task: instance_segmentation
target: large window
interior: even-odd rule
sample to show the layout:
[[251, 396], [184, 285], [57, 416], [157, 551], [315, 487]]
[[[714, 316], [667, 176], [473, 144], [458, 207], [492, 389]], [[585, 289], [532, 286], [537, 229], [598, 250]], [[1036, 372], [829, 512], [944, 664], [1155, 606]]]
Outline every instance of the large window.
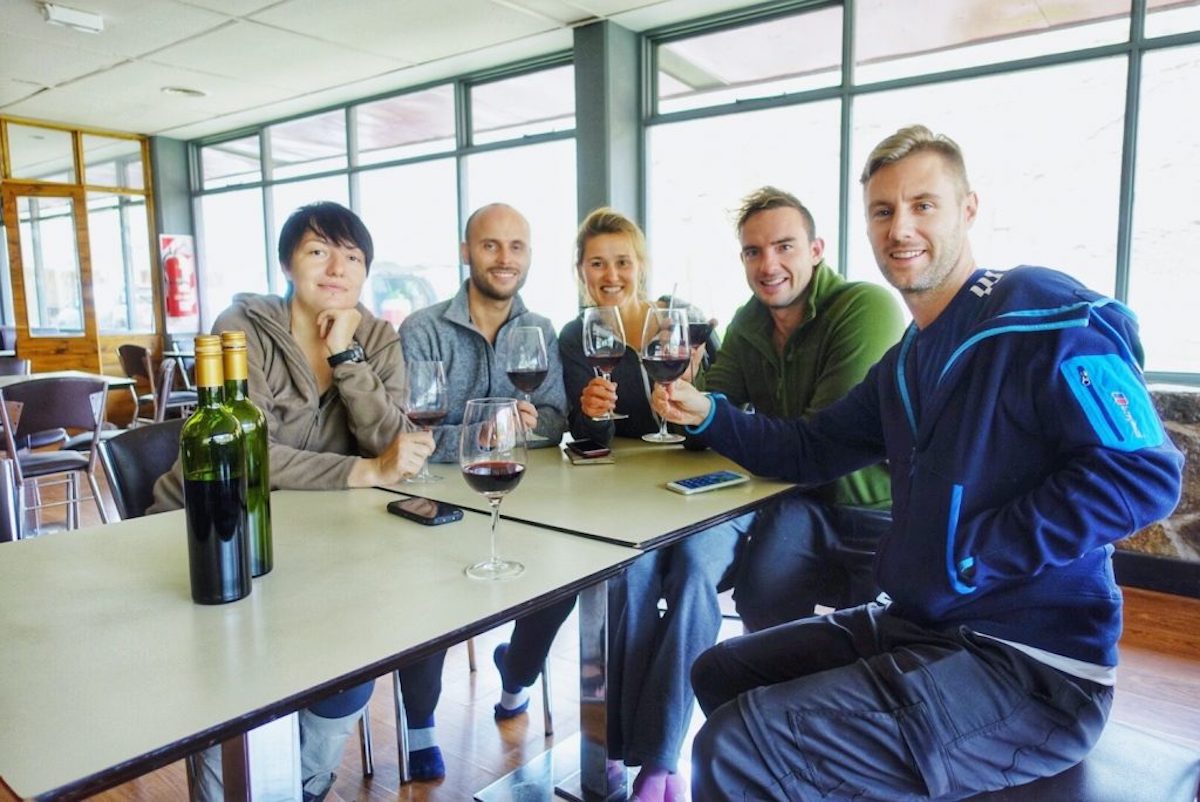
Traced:
[[[750, 294], [744, 276], [734, 221], [740, 200], [756, 188], [769, 184], [796, 194], [814, 215], [818, 236], [825, 239], [829, 262], [836, 263], [838, 228], [837, 192], [839, 148], [837, 128], [828, 123], [837, 116], [837, 102], [826, 102], [656, 126], [649, 131], [651, 193], [647, 220], [651, 258], [650, 289], [652, 297], [673, 291], [725, 325]], [[787, 132], [787, 137], [752, 148], [731, 148], [729, 143], [756, 141], [765, 132]]]
[[467, 161], [468, 185], [467, 206], [472, 209], [493, 202], [509, 203], [529, 219], [531, 230], [532, 265], [522, 296], [530, 310], [549, 317], [558, 329], [577, 315], [578, 309], [576, 284], [573, 268], [574, 235], [578, 219], [576, 212], [575, 148], [573, 139], [500, 151], [492, 151], [469, 157]]
[[[1200, 289], [1200, 280], [1182, 268], [1200, 248], [1200, 228], [1189, 200], [1200, 191], [1200, 130], [1187, 120], [1200, 79], [1200, 2], [1196, 0], [1076, 0], [1032, 7], [975, 0], [857, 0], [786, 12], [650, 33], [654, 87], [646, 137], [648, 225], [656, 293], [672, 288], [705, 304], [723, 322], [750, 293], [740, 274], [729, 212], [753, 186], [770, 182], [795, 193], [812, 207], [829, 261], [851, 278], [882, 283], [866, 238], [858, 176], [871, 146], [900, 127], [919, 122], [956, 139], [964, 147], [970, 180], [982, 203], [970, 237], [978, 264], [989, 267], [1040, 264], [1064, 270], [1092, 288], [1128, 303], [1141, 318], [1148, 370], [1160, 376], [1200, 382], [1200, 335], [1191, 336], [1183, 301]], [[854, 64], [841, 64], [843, 52], [853, 52]]]
[[[475, 206], [494, 201], [509, 203], [529, 217], [533, 231], [535, 268], [523, 294], [529, 306], [563, 324], [576, 313], [575, 292], [570, 270], [570, 243], [575, 228], [574, 71], [570, 64], [544, 62], [526, 70], [476, 81], [447, 83], [265, 126], [253, 135], [199, 144], [196, 206], [201, 220], [198, 249], [201, 268], [202, 328], [207, 328], [236, 292], [284, 292], [286, 284], [274, 257], [279, 228], [296, 207], [326, 199], [350, 206], [364, 219], [375, 243], [375, 259], [363, 301], [376, 314], [396, 324], [414, 310], [454, 295], [466, 273], [458, 258], [461, 223]], [[458, 127], [457, 120], [472, 120], [469, 130]]]

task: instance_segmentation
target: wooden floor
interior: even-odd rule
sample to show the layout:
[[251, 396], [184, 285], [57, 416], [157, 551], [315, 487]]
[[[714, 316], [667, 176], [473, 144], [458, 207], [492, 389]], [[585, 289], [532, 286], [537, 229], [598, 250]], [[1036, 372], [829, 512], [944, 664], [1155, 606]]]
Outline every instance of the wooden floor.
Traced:
[[[437, 802], [462, 802], [493, 781], [530, 760], [557, 741], [578, 733], [578, 659], [576, 619], [573, 614], [559, 635], [549, 659], [555, 736], [543, 737], [541, 694], [536, 688], [529, 715], [498, 724], [493, 720], [492, 705], [499, 697], [499, 680], [490, 658], [495, 645], [507, 639], [510, 624], [476, 638], [478, 672], [469, 672], [465, 644], [451, 649], [445, 666], [443, 695], [437, 710], [438, 736], [447, 764], [447, 779], [434, 783], [399, 785], [390, 678], [380, 678], [370, 704], [376, 773], [370, 779], [362, 776], [356, 737], [348, 745], [330, 800], [405, 800]], [[1126, 588], [1125, 624], [1113, 718], [1200, 750], [1200, 601]], [[176, 763], [95, 797], [106, 802], [136, 802], [187, 798], [182, 763]], [[94, 507], [85, 502], [83, 516], [85, 524], [100, 522]], [[722, 637], [736, 634], [741, 625], [727, 621]], [[693, 721], [693, 731], [701, 724], [698, 712]]]

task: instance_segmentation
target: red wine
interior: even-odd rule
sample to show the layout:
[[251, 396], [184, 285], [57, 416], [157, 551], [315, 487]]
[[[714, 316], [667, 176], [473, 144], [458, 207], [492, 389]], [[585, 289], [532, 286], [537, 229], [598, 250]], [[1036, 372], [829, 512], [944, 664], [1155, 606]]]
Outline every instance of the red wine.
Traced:
[[620, 363], [622, 357], [619, 355], [587, 355], [586, 360], [591, 367], [598, 370], [605, 375], [610, 375]]
[[425, 410], [423, 411], [415, 411], [407, 413], [407, 416], [412, 423], [418, 426], [427, 427], [437, 426], [446, 417], [447, 413], [445, 410]]
[[693, 322], [688, 323], [689, 337], [689, 342], [692, 348], [706, 344], [713, 328], [711, 324], [706, 322], [699, 323]]
[[245, 527], [245, 483], [239, 475], [223, 479], [211, 480], [184, 479], [184, 487], [192, 599], [199, 604], [220, 604], [240, 599], [251, 593], [251, 575], [249, 541]]
[[484, 495], [502, 495], [514, 489], [522, 478], [525, 466], [515, 462], [505, 461], [477, 462], [462, 468], [463, 474], [468, 485], [475, 491]]
[[541, 370], [512, 370], [507, 372], [507, 376], [515, 387], [522, 392], [527, 393], [532, 393], [540, 387], [548, 374], [548, 369]]
[[668, 383], [680, 377], [687, 369], [689, 362], [688, 358], [671, 358], [643, 357], [643, 364], [651, 380], [660, 383]]

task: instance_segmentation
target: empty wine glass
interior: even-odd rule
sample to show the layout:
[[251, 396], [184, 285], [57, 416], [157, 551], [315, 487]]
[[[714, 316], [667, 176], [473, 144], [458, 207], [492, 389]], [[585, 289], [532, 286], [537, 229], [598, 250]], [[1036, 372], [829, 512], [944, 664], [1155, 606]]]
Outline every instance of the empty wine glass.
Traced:
[[[626, 339], [618, 308], [613, 306], [597, 306], [584, 309], [582, 334], [584, 354], [587, 361], [597, 375], [611, 381], [610, 375], [620, 362], [626, 350]], [[625, 419], [627, 415], [612, 411], [592, 419], [602, 421]]]
[[465, 480], [470, 488], [486, 497], [491, 509], [491, 553], [489, 559], [468, 566], [464, 571], [469, 577], [480, 579], [500, 579], [514, 577], [524, 571], [524, 565], [516, 561], [500, 559], [497, 555], [496, 532], [501, 500], [519, 484], [526, 467], [525, 429], [521, 421], [516, 400], [508, 398], [486, 398], [468, 400], [460, 434], [460, 466]]
[[[532, 404], [531, 394], [541, 386], [548, 374], [548, 360], [544, 336], [541, 328], [534, 326], [521, 326], [513, 328], [509, 333], [505, 367], [507, 375], [513, 386], [523, 393], [525, 401]], [[547, 438], [528, 429], [526, 436], [528, 441], [543, 441]]]
[[[442, 361], [412, 361], [406, 363], [404, 411], [409, 420], [416, 425], [426, 429], [436, 426], [445, 418], [448, 412], [448, 399], [444, 367]], [[442, 477], [429, 472], [427, 461], [416, 474], [404, 480], [409, 483], [428, 483], [441, 481]]]
[[[687, 369], [691, 358], [688, 317], [686, 310], [681, 308], [652, 308], [647, 312], [643, 332], [641, 354], [643, 367], [651, 380], [659, 384], [666, 385], [679, 378]], [[677, 443], [685, 440], [682, 436], [668, 432], [666, 419], [660, 417], [660, 428], [658, 432], [641, 436], [644, 441], [655, 443]]]

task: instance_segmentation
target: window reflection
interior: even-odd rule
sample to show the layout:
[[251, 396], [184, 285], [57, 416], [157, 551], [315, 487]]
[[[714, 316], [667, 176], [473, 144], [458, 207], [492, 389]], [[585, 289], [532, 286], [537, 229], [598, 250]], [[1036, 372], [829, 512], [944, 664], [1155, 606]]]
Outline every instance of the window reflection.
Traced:
[[495, 151], [472, 156], [467, 160], [468, 180], [468, 206], [472, 210], [491, 202], [506, 202], [524, 215], [530, 222], [532, 258], [531, 269], [521, 295], [530, 310], [550, 318], [558, 329], [578, 314], [577, 292], [573, 266], [574, 234], [578, 223], [574, 139]]
[[262, 190], [255, 188], [201, 196], [199, 200], [198, 231], [198, 256], [201, 266], [199, 286], [201, 297], [202, 331], [210, 330], [215, 317], [229, 305], [234, 294], [241, 292], [266, 293], [268, 268], [263, 219]]
[[270, 143], [271, 177], [277, 179], [293, 177], [345, 168], [347, 164], [346, 118], [344, 110], [335, 110], [271, 126], [266, 132]]
[[470, 93], [472, 120], [472, 142], [482, 144], [555, 131], [566, 131], [575, 127], [574, 66], [567, 65], [471, 86]]
[[22, 272], [29, 328], [33, 336], [66, 336], [82, 334], [84, 330], [79, 258], [76, 248], [74, 212], [70, 198], [17, 196], [17, 205], [21, 244]]
[[1200, 329], [1194, 323], [1194, 300], [1200, 293], [1200, 273], [1191, 268], [1200, 249], [1200, 222], [1194, 198], [1200, 197], [1200, 136], [1191, 118], [1200, 77], [1200, 45], [1148, 53], [1143, 62], [1142, 87], [1138, 143], [1129, 303], [1140, 317], [1148, 371], [1200, 373]]
[[101, 332], [137, 331], [148, 332], [154, 330], [154, 315], [152, 281], [152, 260], [150, 256], [145, 201], [139, 196], [93, 193], [88, 196], [88, 225], [94, 300], [98, 327]]
[[361, 105], [354, 108], [359, 165], [374, 164], [451, 150], [455, 147], [454, 91], [452, 84], [437, 87]]
[[841, 82], [842, 8], [837, 7], [814, 10], [768, 21], [664, 43], [657, 47], [658, 109], [660, 113], [732, 103], [738, 100], [765, 97], [837, 85]]
[[[838, 195], [839, 131], [828, 121], [838, 119], [839, 101], [827, 102], [657, 126], [649, 130], [650, 185], [647, 234], [650, 251], [650, 289], [655, 296], [677, 289], [678, 294], [718, 319], [721, 328], [728, 324], [734, 311], [750, 298], [739, 256], [739, 244], [733, 224], [741, 198], [767, 183], [793, 193], [813, 212], [819, 236], [825, 239], [827, 259], [837, 268]], [[787, 137], [769, 139], [760, 136], [762, 131], [788, 131]], [[757, 141], [756, 147], [730, 147], [729, 143]]]
[[457, 292], [459, 281], [456, 169], [452, 158], [364, 172], [359, 175], [360, 215], [372, 235], [376, 253], [362, 300], [375, 314], [398, 326], [408, 314], [438, 301], [450, 298]]
[[11, 177], [16, 179], [37, 180], [64, 183], [76, 182], [71, 132], [9, 122], [7, 126], [8, 149], [11, 167]]
[[262, 180], [260, 141], [258, 135], [255, 135], [205, 146], [200, 149], [202, 184], [204, 189], [213, 189], [240, 184], [256, 182]]

